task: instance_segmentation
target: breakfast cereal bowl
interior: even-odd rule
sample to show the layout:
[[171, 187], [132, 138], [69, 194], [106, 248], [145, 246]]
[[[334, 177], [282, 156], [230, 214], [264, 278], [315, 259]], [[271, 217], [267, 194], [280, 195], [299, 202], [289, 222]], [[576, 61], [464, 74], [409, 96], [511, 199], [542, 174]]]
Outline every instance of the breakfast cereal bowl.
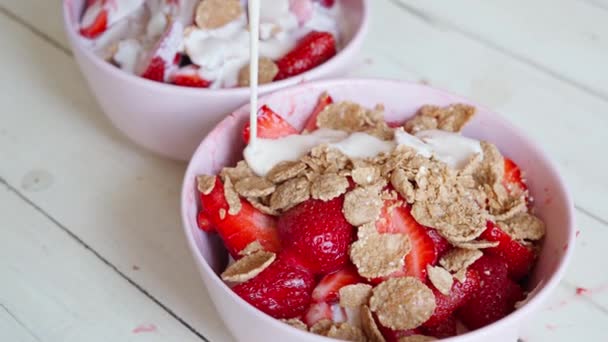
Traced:
[[[102, 109], [116, 127], [136, 143], [161, 155], [175, 159], [187, 160], [198, 145], [201, 139], [226, 115], [245, 103], [249, 98], [249, 91], [246, 87], [217, 89], [191, 88], [151, 81], [125, 72], [102, 59], [84, 44], [78, 32], [79, 21], [87, 0], [64, 0], [63, 8], [65, 31], [77, 62], [86, 80]], [[333, 58], [308, 71], [293, 77], [263, 85], [259, 89], [261, 94], [266, 94], [282, 88], [310, 80], [334, 77], [345, 73], [354, 61], [359, 51], [368, 26], [368, 7], [367, 0], [341, 0], [343, 14], [338, 21], [341, 37], [341, 48]]]
[[[383, 104], [385, 108], [385, 121], [390, 122], [401, 122], [414, 115], [422, 105], [429, 104], [443, 106], [455, 103], [471, 104], [477, 108], [477, 114], [461, 133], [465, 136], [494, 143], [506, 157], [516, 160], [527, 176], [527, 185], [534, 198], [535, 213], [545, 222], [547, 229], [537, 263], [527, 283], [528, 296], [524, 305], [505, 317], [487, 326], [450, 338], [445, 341], [515, 341], [521, 328], [532, 315], [540, 309], [562, 277], [571, 256], [574, 238], [573, 205], [565, 185], [553, 164], [534, 142], [500, 116], [463, 98], [423, 85], [399, 81], [364, 79], [344, 79], [303, 84], [265, 96], [260, 99], [260, 105], [266, 104], [297, 129], [303, 128], [308, 117], [315, 107], [321, 94], [327, 91], [335, 101], [351, 100], [370, 108], [377, 104]], [[330, 341], [330, 339], [293, 328], [261, 312], [236, 295], [218, 276], [228, 264], [228, 254], [217, 235], [205, 233], [198, 228], [197, 221], [199, 202], [195, 176], [202, 174], [215, 175], [225, 166], [231, 166], [242, 159], [242, 153], [245, 146], [241, 138], [243, 127], [248, 120], [249, 108], [245, 105], [227, 117], [216, 126], [201, 143], [191, 159], [185, 175], [181, 196], [181, 214], [188, 242], [210, 297], [231, 333], [239, 340]]]

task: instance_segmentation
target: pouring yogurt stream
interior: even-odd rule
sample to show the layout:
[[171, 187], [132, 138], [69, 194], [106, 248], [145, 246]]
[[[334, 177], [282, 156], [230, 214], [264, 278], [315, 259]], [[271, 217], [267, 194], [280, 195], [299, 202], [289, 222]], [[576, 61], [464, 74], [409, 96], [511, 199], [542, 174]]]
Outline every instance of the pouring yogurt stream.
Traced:
[[250, 84], [250, 140], [244, 151], [245, 159], [254, 172], [260, 176], [264, 176], [278, 163], [289, 160], [297, 160], [303, 155], [319, 144], [326, 143], [352, 158], [360, 158], [373, 157], [383, 152], [389, 152], [397, 145], [404, 145], [415, 149], [417, 153], [425, 157], [433, 155], [438, 159], [455, 168], [462, 168], [472, 155], [479, 154], [483, 156], [483, 152], [479, 141], [456, 134], [438, 130], [422, 131], [415, 135], [411, 135], [403, 130], [397, 130], [393, 141], [384, 141], [365, 133], [356, 133], [348, 134], [342, 131], [337, 131], [326, 129], [320, 129], [310, 134], [302, 135], [293, 135], [277, 139], [259, 139], [257, 135], [258, 87], [260, 0], [248, 0], [248, 6], [250, 41], [250, 62], [249, 66]]

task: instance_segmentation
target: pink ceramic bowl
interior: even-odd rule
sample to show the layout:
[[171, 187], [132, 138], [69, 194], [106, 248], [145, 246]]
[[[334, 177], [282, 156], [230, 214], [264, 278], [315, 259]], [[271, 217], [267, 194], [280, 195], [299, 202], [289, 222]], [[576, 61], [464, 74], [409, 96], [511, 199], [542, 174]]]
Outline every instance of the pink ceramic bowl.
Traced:
[[[574, 238], [573, 205], [564, 183], [553, 165], [536, 144], [503, 118], [489, 110], [460, 97], [422, 85], [396, 81], [349, 79], [345, 80], [324, 81], [301, 85], [280, 91], [262, 98], [259, 104], [266, 104], [285, 117], [293, 126], [301, 128], [315, 105], [320, 94], [327, 89], [335, 101], [351, 100], [370, 107], [378, 103], [386, 105], [386, 121], [399, 122], [411, 117], [422, 104], [445, 105], [456, 102], [470, 103], [478, 107], [478, 114], [464, 130], [464, 135], [494, 142], [505, 155], [515, 160], [526, 173], [530, 190], [534, 196], [536, 211], [546, 223], [548, 229], [543, 248], [529, 285], [531, 289], [538, 287], [527, 304], [502, 320], [481, 329], [446, 340], [464, 342], [480, 341], [516, 342], [520, 328], [532, 314], [540, 308], [562, 277], [571, 254]], [[195, 176], [199, 174], [215, 174], [224, 166], [229, 166], [241, 159], [244, 146], [241, 137], [242, 127], [248, 119], [248, 109], [246, 105], [223, 120], [203, 141], [194, 154], [185, 175], [181, 198], [182, 219], [188, 240], [206, 287], [219, 313], [230, 330], [239, 341], [331, 341], [325, 338], [297, 330], [264, 314], [248, 304], [229, 289], [217, 275], [226, 266], [227, 254], [217, 236], [201, 232], [197, 227], [196, 218], [198, 203], [195, 187]]]
[[[161, 155], [176, 159], [188, 160], [204, 136], [225, 116], [249, 100], [249, 88], [241, 88], [210, 90], [181, 87], [151, 81], [125, 73], [98, 57], [83, 45], [77, 31], [77, 23], [86, 0], [64, 0], [63, 5], [65, 30], [77, 61], [90, 87], [103, 110], [117, 128], [138, 144]], [[368, 0], [341, 0], [344, 10], [340, 25], [343, 38], [343, 47], [335, 57], [313, 70], [291, 78], [260, 87], [260, 93], [264, 94], [309, 80], [320, 79], [338, 76], [346, 72], [358, 53], [367, 30], [368, 22]]]

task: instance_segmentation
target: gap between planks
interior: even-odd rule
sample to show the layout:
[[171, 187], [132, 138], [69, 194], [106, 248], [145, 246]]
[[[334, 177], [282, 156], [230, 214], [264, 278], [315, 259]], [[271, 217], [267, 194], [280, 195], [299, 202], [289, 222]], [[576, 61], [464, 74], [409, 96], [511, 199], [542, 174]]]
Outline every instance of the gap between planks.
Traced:
[[[90, 252], [107, 266], [130, 284], [155, 303], [190, 331], [202, 340], [206, 342], [211, 342], [206, 337], [159, 300], [140, 285], [120, 270], [118, 268], [69, 229], [58, 221], [43, 209], [23, 194], [15, 187], [8, 183], [4, 178], [0, 176], [0, 184], [5, 186], [8, 190], [16, 195], [35, 210], [39, 212], [61, 230], [83, 247]], [[15, 318], [6, 307], [0, 303], [4, 309], [8, 312], [11, 317]]]
[[[502, 46], [474, 33], [460, 27], [448, 20], [438, 18], [423, 11], [406, 4], [399, 0], [390, 0], [390, 2], [400, 9], [430, 26], [446, 28], [476, 42], [481, 45], [491, 49], [501, 54], [541, 72], [556, 80], [582, 91], [603, 101], [608, 102], [608, 93], [593, 88], [577, 81], [573, 79], [569, 78], [550, 68], [528, 58], [506, 49]], [[592, 3], [596, 6], [602, 7], [603, 5], [593, 2], [587, 2]]]
[[33, 338], [37, 341], [42, 341], [32, 330], [21, 321], [18, 317], [13, 314], [9, 308], [2, 303], [0, 303], [0, 307], [20, 326]]

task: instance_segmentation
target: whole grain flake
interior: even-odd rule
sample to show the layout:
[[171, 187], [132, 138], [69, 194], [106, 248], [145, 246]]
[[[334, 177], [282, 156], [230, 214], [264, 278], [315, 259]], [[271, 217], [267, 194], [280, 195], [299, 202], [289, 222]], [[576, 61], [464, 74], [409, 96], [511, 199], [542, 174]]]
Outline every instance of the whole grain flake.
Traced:
[[[260, 57], [258, 64], [258, 84], [266, 84], [272, 82], [279, 71], [277, 64], [271, 59], [266, 57]], [[238, 82], [239, 86], [244, 87], [248, 87], [250, 84], [250, 64], [246, 64], [239, 70], [238, 77]]]
[[439, 264], [447, 270], [451, 272], [459, 272], [457, 271], [465, 270], [476, 261], [483, 256], [483, 252], [479, 250], [474, 250], [458, 248], [455, 248], [446, 253], [439, 261]]
[[520, 241], [528, 240], [535, 241], [542, 239], [545, 234], [545, 223], [537, 217], [528, 213], [521, 213], [504, 221], [500, 221], [497, 223], [499, 227], [513, 239]]
[[438, 340], [435, 337], [423, 335], [422, 335], [417, 334], [413, 335], [406, 336], [399, 338], [398, 342], [427, 342], [434, 341]]
[[261, 177], [255, 176], [251, 176], [240, 179], [234, 185], [236, 192], [240, 195], [244, 197], [261, 197], [269, 195], [273, 193], [276, 189], [275, 185], [271, 182]]
[[447, 270], [442, 267], [427, 265], [427, 272], [429, 279], [433, 285], [438, 291], [447, 296], [450, 292], [453, 284], [453, 278], [451, 274]]
[[347, 322], [332, 325], [328, 331], [326, 336], [332, 338], [346, 341], [361, 342], [366, 342], [367, 340], [362, 330], [359, 328], [348, 323]]
[[310, 185], [308, 180], [304, 177], [297, 177], [289, 180], [278, 186], [275, 191], [271, 196], [270, 201], [270, 206], [272, 210], [287, 210], [309, 199], [310, 197]]
[[369, 279], [390, 275], [390, 274], [403, 268], [404, 262], [404, 258], [411, 249], [409, 238], [406, 234], [391, 234], [387, 233], [383, 234], [376, 233], [364, 236], [353, 243], [350, 250], [350, 259], [357, 268], [360, 275]]
[[275, 260], [276, 256], [274, 253], [263, 251], [257, 251], [238, 260], [227, 268], [221, 275], [223, 280], [231, 282], [244, 282], [253, 278], [259, 274], [271, 264]]
[[245, 161], [239, 161], [235, 167], [224, 167], [220, 173], [222, 181], [225, 181], [226, 178], [230, 178], [233, 183], [234, 183], [242, 179], [247, 177], [254, 176], [253, 172]]
[[283, 161], [274, 166], [268, 173], [266, 177], [271, 181], [275, 183], [283, 182], [293, 178], [299, 175], [306, 170], [307, 166], [303, 162], [299, 161]]
[[204, 195], [209, 195], [214, 188], [216, 183], [216, 176], [203, 175], [199, 175], [198, 177], [197, 175], [197, 187], [198, 191]]
[[386, 341], [380, 330], [377, 325], [373, 317], [372, 313], [367, 305], [361, 307], [360, 311], [360, 315], [362, 328], [367, 337], [370, 342], [384, 342]]
[[419, 279], [412, 277], [403, 277], [399, 278], [391, 278], [381, 283], [373, 289], [373, 294], [370, 300], [370, 307], [371, 311], [375, 312], [381, 324], [389, 328], [396, 330], [404, 330], [416, 328], [428, 320], [434, 312], [436, 306], [435, 297], [432, 291], [423, 283]]
[[339, 289], [340, 306], [347, 308], [358, 308], [363, 305], [367, 305], [371, 296], [372, 287], [367, 284], [360, 283], [356, 284], [347, 285]]
[[316, 322], [310, 327], [309, 331], [315, 334], [319, 335], [326, 336], [328, 332], [333, 325], [333, 322], [330, 320], [325, 318]]
[[194, 19], [197, 26], [202, 29], [214, 29], [219, 28], [239, 18], [244, 13], [239, 0], [202, 0], [199, 4], [196, 10]]
[[243, 250], [239, 251], [239, 253], [238, 254], [242, 256], [246, 256], [254, 253], [255, 252], [263, 250], [263, 246], [261, 244], [258, 240], [255, 240], [255, 241], [248, 244]]
[[363, 167], [358, 167], [352, 170], [351, 175], [352, 178], [355, 183], [362, 186], [366, 186], [371, 185], [377, 182], [380, 176], [380, 168], [373, 166], [365, 166]]
[[233, 216], [239, 213], [242, 207], [242, 204], [239, 196], [234, 189], [230, 178], [226, 178], [224, 182], [224, 194], [226, 201], [229, 205], [228, 214]]
[[286, 324], [287, 324], [297, 329], [304, 331], [308, 331], [308, 328], [306, 324], [301, 320], [297, 318], [291, 318], [289, 319], [281, 319], [279, 320]]
[[345, 196], [343, 208], [343, 212], [347, 221], [354, 226], [359, 226], [374, 221], [379, 217], [383, 204], [383, 202], [380, 197], [378, 189], [375, 187], [359, 187], [349, 192]]
[[497, 241], [473, 240], [475, 241], [464, 242], [460, 243], [455, 243], [454, 245], [459, 248], [473, 250], [483, 249], [487, 248], [491, 248], [495, 247], [499, 245], [499, 242]]
[[327, 201], [331, 200], [344, 194], [349, 186], [349, 183], [346, 177], [337, 175], [336, 173], [329, 173], [317, 177], [312, 181], [310, 190], [312, 198]]

